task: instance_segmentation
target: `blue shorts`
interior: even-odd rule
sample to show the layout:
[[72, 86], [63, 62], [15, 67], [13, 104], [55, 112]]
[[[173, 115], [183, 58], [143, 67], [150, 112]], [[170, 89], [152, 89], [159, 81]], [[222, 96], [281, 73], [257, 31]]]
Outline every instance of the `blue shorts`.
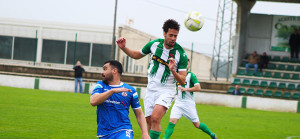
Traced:
[[121, 131], [113, 133], [113, 134], [108, 135], [101, 137], [98, 138], [100, 139], [133, 139], [133, 137], [134, 135], [132, 130], [121, 130]]

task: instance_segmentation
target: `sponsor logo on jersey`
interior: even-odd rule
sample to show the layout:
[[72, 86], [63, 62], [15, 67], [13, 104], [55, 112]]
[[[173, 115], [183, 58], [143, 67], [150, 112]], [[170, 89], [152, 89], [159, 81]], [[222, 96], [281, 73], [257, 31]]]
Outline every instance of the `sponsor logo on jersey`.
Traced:
[[168, 63], [159, 57], [155, 55], [153, 55], [152, 58], [152, 60], [156, 61], [166, 66], [168, 66]]
[[122, 96], [127, 97], [127, 93], [126, 92], [122, 92]]
[[[178, 83], [177, 81], [176, 85], [180, 85], [179, 81]], [[186, 82], [183, 84], [186, 85], [188, 83]]]
[[112, 101], [108, 99], [104, 101], [107, 103], [110, 103], [120, 105], [120, 102], [116, 101]]
[[122, 103], [124, 107], [125, 105], [124, 101], [123, 100]]
[[171, 55], [169, 56], [173, 58], [174, 56], [174, 54], [169, 54]]

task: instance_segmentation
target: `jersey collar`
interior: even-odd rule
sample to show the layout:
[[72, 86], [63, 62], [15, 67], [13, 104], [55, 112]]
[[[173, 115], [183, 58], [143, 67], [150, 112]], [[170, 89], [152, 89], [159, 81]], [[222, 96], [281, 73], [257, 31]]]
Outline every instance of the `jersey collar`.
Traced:
[[123, 86], [124, 83], [122, 82], [118, 85], [108, 85], [111, 87], [119, 87]]

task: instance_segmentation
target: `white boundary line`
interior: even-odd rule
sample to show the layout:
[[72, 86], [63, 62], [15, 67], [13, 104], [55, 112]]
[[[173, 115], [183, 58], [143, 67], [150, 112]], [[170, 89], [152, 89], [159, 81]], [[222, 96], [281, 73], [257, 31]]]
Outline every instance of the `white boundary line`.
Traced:
[[300, 136], [289, 136], [285, 139], [291, 139], [295, 137], [299, 137], [300, 139]]

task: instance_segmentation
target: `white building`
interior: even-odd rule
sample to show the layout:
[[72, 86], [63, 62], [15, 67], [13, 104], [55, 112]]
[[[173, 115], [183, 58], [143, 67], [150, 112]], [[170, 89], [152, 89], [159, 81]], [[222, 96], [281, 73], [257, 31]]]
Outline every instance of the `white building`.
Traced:
[[[87, 71], [101, 71], [101, 67], [105, 61], [110, 59], [112, 38], [112, 27], [89, 25], [83, 25], [47, 22], [28, 20], [18, 20], [14, 19], [0, 18], [0, 63], [24, 65], [31, 65], [45, 67], [53, 67], [57, 68], [70, 69], [77, 60], [81, 61]], [[157, 38], [146, 33], [139, 31], [128, 26], [120, 26], [116, 35], [117, 37], [125, 37], [127, 40], [127, 46], [138, 51], [148, 42]], [[124, 71], [128, 73], [146, 75], [149, 62], [149, 55], [139, 60], [130, 59], [125, 53], [116, 48], [116, 59], [120, 61], [124, 66]], [[200, 79], [208, 79], [209, 77], [211, 64], [211, 57], [195, 52], [185, 49], [189, 59], [193, 54], [192, 63], [192, 70]]]

